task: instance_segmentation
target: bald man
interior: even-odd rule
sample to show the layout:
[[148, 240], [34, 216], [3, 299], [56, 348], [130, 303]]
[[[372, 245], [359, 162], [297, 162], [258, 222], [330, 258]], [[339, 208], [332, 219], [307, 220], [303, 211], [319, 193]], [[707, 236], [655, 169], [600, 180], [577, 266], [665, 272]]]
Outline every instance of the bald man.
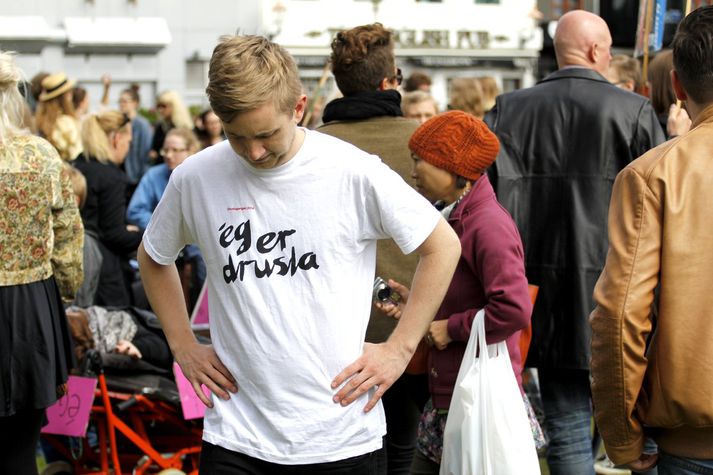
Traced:
[[486, 121], [501, 140], [501, 153], [489, 172], [500, 202], [510, 211], [520, 230], [525, 248], [528, 280], [540, 288], [532, 319], [533, 335], [527, 366], [538, 368], [545, 418], [545, 426], [550, 442], [547, 458], [551, 475], [594, 474], [590, 430], [592, 413], [589, 381], [590, 333], [587, 317], [594, 307], [592, 291], [604, 264], [607, 251], [607, 212], [613, 183], [617, 173], [635, 158], [664, 141], [664, 134], [647, 99], [614, 86], [604, 76], [608, 71], [612, 41], [608, 27], [600, 17], [585, 11], [571, 11], [560, 18], [554, 41], [559, 69], [533, 87], [499, 96]]

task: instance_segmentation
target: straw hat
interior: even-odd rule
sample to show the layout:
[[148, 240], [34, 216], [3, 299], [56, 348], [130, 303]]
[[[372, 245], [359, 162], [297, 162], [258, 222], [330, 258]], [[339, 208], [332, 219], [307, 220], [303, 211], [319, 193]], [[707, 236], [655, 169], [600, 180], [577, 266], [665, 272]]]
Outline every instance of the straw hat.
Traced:
[[76, 81], [68, 79], [64, 72], [57, 72], [59, 73], [52, 74], [46, 77], [41, 83], [43, 89], [39, 97], [39, 101], [47, 101], [59, 96], [72, 89], [75, 85]]

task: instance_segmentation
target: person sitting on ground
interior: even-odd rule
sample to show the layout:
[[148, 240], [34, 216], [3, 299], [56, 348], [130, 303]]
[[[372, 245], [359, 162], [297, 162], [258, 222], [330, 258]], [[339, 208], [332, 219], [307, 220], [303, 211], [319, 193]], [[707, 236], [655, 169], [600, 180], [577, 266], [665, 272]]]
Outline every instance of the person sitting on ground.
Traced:
[[125, 355], [135, 360], [143, 360], [156, 367], [166, 370], [170, 370], [173, 360], [165, 336], [156, 317], [152, 313], [135, 309], [113, 308], [109, 309], [104, 307], [94, 306], [83, 308], [76, 306], [72, 306], [67, 309], [67, 317], [75, 344], [74, 351], [78, 361], [81, 361], [88, 350], [95, 349], [103, 355], [118, 354]]

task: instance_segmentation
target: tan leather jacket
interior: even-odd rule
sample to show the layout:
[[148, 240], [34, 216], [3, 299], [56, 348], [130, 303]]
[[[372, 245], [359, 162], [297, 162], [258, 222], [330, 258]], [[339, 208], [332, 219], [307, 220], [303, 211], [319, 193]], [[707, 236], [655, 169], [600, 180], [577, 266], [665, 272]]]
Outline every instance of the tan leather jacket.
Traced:
[[592, 332], [592, 391], [596, 421], [610, 457], [615, 463], [632, 462], [642, 453], [645, 433], [655, 439], [661, 450], [676, 456], [713, 459], [713, 105], [699, 114], [689, 133], [658, 146], [627, 166], [617, 177], [613, 191], [608, 221], [610, 246], [605, 267], [593, 293], [597, 305], [590, 317]]

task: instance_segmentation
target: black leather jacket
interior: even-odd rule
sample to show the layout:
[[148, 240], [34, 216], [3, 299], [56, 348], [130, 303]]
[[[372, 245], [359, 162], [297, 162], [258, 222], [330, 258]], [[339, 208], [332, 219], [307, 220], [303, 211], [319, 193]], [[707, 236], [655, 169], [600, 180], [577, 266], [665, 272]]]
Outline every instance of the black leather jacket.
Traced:
[[592, 296], [594, 286], [603, 268], [608, 247], [607, 218], [611, 191], [616, 174], [635, 158], [664, 141], [664, 134], [647, 98], [617, 88], [595, 71], [583, 68], [564, 68], [550, 75], [533, 87], [502, 95], [485, 120], [501, 141], [501, 151], [489, 174], [499, 200], [511, 213], [520, 231], [524, 245], [528, 281], [540, 287], [532, 318], [533, 336], [527, 367], [588, 369], [590, 357], [590, 328], [586, 319], [594, 307]]

